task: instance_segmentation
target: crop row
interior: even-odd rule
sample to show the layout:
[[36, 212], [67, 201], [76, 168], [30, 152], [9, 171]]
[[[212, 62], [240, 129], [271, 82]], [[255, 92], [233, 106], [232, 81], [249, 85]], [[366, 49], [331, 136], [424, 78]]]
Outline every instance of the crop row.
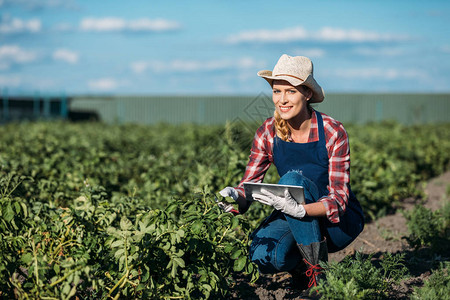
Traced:
[[[0, 294], [5, 297], [32, 298], [69, 298], [75, 295], [83, 298], [132, 297], [161, 298], [174, 297], [198, 299], [226, 295], [231, 272], [243, 271], [257, 279], [257, 269], [247, 259], [248, 235], [268, 212], [268, 208], [255, 203], [244, 217], [222, 213], [215, 203], [216, 192], [225, 186], [237, 184], [243, 174], [256, 124], [244, 126], [229, 123], [225, 126], [173, 125], [161, 124], [153, 126], [133, 125], [110, 125], [98, 123], [75, 124], [60, 122], [8, 124], [0, 128], [0, 193], [1, 197], [0, 234]], [[446, 170], [450, 161], [450, 125], [429, 125], [417, 127], [406, 127], [392, 123], [361, 126], [347, 126], [352, 152], [352, 188], [360, 200], [368, 218], [375, 218], [394, 208], [402, 198], [420, 196], [419, 183]], [[278, 176], [272, 166], [264, 181], [276, 183]]]

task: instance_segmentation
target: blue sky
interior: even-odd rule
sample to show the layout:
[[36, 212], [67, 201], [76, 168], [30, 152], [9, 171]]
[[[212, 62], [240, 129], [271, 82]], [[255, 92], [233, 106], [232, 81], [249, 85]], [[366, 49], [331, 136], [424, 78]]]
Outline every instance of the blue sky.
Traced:
[[309, 56], [314, 64], [316, 81], [329, 93], [374, 92], [450, 93], [450, 1], [427, 0], [369, 1], [252, 1], [206, 1], [70, 0], [0, 0], [0, 88], [11, 94], [45, 94], [172, 95], [255, 95], [269, 90], [267, 83], [256, 76], [257, 70], [272, 69], [282, 53]]

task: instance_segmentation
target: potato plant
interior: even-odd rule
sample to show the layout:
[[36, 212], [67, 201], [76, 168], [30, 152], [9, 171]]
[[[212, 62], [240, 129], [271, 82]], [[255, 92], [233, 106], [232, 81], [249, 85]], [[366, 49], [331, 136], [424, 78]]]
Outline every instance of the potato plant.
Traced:
[[[100, 123], [70, 123], [46, 122], [7, 124], [0, 128], [0, 296], [4, 298], [68, 299], [75, 297], [86, 299], [110, 298], [197, 299], [227, 296], [233, 272], [247, 272], [255, 281], [258, 275], [255, 266], [248, 261], [248, 236], [271, 210], [255, 202], [244, 216], [235, 216], [221, 211], [214, 201], [220, 188], [238, 183], [245, 169], [253, 136], [258, 124], [214, 126], [188, 125], [178, 126], [163, 124], [148, 126], [132, 124], [124, 125], [111, 125]], [[352, 152], [352, 189], [358, 197], [368, 218], [375, 218], [393, 209], [400, 200], [421, 195], [419, 183], [446, 170], [450, 161], [450, 125], [426, 125], [419, 127], [407, 127], [392, 123], [362, 125], [347, 126]], [[277, 182], [278, 176], [273, 166], [266, 175], [265, 182]]]
[[142, 298], [163, 299], [167, 298], [200, 299], [216, 296], [223, 297], [227, 294], [231, 271], [245, 272], [256, 280], [258, 276], [256, 267], [249, 262], [247, 252], [249, 223], [242, 217], [222, 212], [215, 202], [213, 194], [206, 188], [189, 199], [175, 199], [163, 210], [146, 208], [140, 205], [137, 199], [125, 196], [116, 201], [109, 200], [103, 188], [87, 186], [69, 207], [55, 207], [52, 203], [34, 202], [3, 196], [1, 200], [2, 210], [1, 236], [0, 289], [2, 296], [7, 298], [68, 299], [75, 296], [82, 298]]

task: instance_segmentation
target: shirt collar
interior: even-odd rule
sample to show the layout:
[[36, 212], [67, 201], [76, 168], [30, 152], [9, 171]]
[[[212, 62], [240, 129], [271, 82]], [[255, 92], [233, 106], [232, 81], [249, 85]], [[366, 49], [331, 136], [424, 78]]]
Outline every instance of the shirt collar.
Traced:
[[[308, 142], [314, 137], [317, 135], [315, 131], [316, 131], [318, 126], [317, 123], [317, 119], [316, 112], [313, 108], [312, 110], [311, 117], [311, 121], [309, 137]], [[290, 134], [289, 133], [288, 140], [289, 142], [293, 142], [293, 139], [292, 139]]]

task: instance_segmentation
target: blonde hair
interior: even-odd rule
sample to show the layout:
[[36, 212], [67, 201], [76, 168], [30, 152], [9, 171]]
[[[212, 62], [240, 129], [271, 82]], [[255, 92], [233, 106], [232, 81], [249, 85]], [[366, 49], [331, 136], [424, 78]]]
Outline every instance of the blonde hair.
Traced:
[[275, 125], [276, 133], [278, 137], [284, 141], [288, 141], [291, 133], [289, 128], [286, 120], [282, 119], [277, 110], [274, 111]]
[[[282, 119], [280, 115], [277, 111], [276, 108], [274, 112], [275, 124], [275, 128], [277, 136], [284, 141], [290, 141], [289, 139], [291, 135], [291, 133], [290, 129], [286, 120]], [[309, 113], [311, 114], [313, 110], [309, 101], [307, 103], [307, 108]], [[310, 89], [306, 86], [301, 86], [306, 90]]]

